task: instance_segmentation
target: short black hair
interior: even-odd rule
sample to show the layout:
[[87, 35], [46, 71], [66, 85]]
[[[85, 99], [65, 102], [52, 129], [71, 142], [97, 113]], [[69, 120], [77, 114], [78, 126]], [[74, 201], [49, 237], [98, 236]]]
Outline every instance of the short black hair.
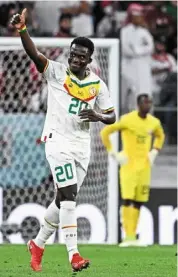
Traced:
[[59, 23], [61, 23], [61, 21], [65, 20], [63, 19], [67, 19], [71, 20], [72, 18], [71, 14], [61, 14], [59, 18]]
[[94, 44], [89, 38], [85, 37], [76, 37], [71, 43], [70, 47], [72, 47], [73, 44], [75, 44], [88, 48], [91, 54], [92, 55], [94, 51]]
[[143, 97], [145, 98], [149, 98], [149, 95], [147, 94], [139, 94], [137, 97], [137, 104], [141, 104], [140, 103]]

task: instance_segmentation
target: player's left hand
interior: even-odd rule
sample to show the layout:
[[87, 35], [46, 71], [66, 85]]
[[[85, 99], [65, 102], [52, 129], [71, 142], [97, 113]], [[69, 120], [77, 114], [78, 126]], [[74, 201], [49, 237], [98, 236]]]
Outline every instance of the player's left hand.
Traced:
[[158, 150], [156, 149], [152, 149], [148, 154], [149, 162], [150, 160], [150, 164], [152, 167], [158, 154]]
[[112, 149], [109, 153], [118, 163], [118, 164], [122, 166], [123, 165], [127, 164], [128, 162], [128, 158], [124, 152], [123, 151], [119, 152], [117, 152], [113, 150]]
[[100, 114], [95, 111], [96, 110], [90, 109], [82, 109], [84, 110], [80, 111], [79, 116], [82, 121], [87, 122], [95, 122], [100, 121]]

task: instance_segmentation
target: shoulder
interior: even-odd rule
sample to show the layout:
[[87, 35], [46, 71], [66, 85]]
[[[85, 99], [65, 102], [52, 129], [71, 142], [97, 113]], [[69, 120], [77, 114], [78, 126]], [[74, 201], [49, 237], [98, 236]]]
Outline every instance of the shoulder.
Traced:
[[168, 58], [171, 62], [175, 63], [176, 66], [176, 60], [173, 55], [172, 55], [168, 53], [167, 56]]
[[132, 111], [128, 113], [127, 113], [124, 115], [123, 116], [124, 118], [128, 118], [128, 119], [136, 117], [137, 113], [137, 111], [135, 110], [133, 111]]
[[140, 32], [145, 35], [151, 37], [152, 37], [152, 36], [148, 29], [144, 28], [145, 27], [140, 27]]
[[59, 67], [61, 71], [61, 69], [66, 70], [67, 69], [66, 65], [63, 64], [63, 63], [56, 61], [50, 60], [48, 59], [47, 61], [49, 66], [53, 67], [55, 69], [59, 69]]
[[121, 31], [121, 34], [129, 31], [133, 29], [133, 25], [132, 24], [128, 24], [124, 26], [123, 26], [120, 31]]
[[160, 120], [156, 117], [150, 114], [149, 113], [148, 117], [151, 122], [155, 125], [157, 126], [161, 124]]
[[102, 81], [102, 79], [96, 74], [92, 71], [90, 71], [90, 77], [89, 78], [90, 82], [96, 82], [101, 83]]
[[106, 84], [98, 75], [91, 71], [90, 76], [88, 80], [88, 81], [91, 85], [93, 85], [91, 84], [96, 85], [100, 92], [101, 91], [105, 90], [107, 89], [107, 85]]
[[46, 78], [50, 80], [51, 79], [60, 79], [64, 77], [66, 73], [66, 69], [67, 69], [65, 65], [62, 63], [56, 61], [50, 60], [48, 58], [47, 63], [47, 64], [43, 73]]
[[136, 114], [136, 111], [132, 111], [132, 112], [127, 113], [121, 116], [120, 120], [125, 121], [125, 122], [130, 121], [134, 118], [135, 118]]

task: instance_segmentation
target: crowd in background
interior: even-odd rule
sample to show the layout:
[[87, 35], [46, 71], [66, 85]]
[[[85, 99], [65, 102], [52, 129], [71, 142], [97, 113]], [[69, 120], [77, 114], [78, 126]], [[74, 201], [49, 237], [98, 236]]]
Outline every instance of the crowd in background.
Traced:
[[[104, 38], [117, 38], [121, 39], [121, 64], [122, 72], [121, 76], [122, 108], [122, 112], [126, 112], [135, 106], [134, 100], [136, 95], [140, 93], [148, 93], [153, 96], [155, 106], [158, 108], [156, 114], [161, 120], [165, 126], [169, 139], [169, 143], [175, 143], [177, 136], [177, 112], [176, 114], [177, 101], [177, 1], [68, 1], [6, 2], [0, 1], [0, 36], [15, 37], [19, 35], [17, 31], [10, 23], [11, 16], [26, 7], [28, 10], [27, 24], [30, 35], [34, 37], [64, 37], [68, 38], [76, 36], [101, 37]], [[4, 95], [3, 102], [1, 109], [5, 112], [11, 111], [14, 112], [18, 111], [19, 101], [23, 100], [21, 111], [26, 111], [27, 101], [19, 93], [22, 89], [24, 82], [20, 82], [17, 86], [17, 79], [8, 89], [8, 82], [7, 73], [10, 69], [9, 67], [5, 69], [1, 65], [0, 80], [1, 89], [0, 93]], [[27, 60], [25, 67], [30, 65], [30, 71], [34, 81], [38, 78], [38, 88], [41, 84], [41, 80], [35, 70], [33, 65]], [[61, 52], [49, 53], [53, 59], [57, 59]], [[23, 58], [24, 53], [21, 53], [19, 60]], [[35, 99], [35, 87], [32, 93]], [[2, 86], [4, 77], [6, 80]], [[10, 95], [13, 89], [13, 96]], [[11, 75], [13, 75], [12, 68]]]

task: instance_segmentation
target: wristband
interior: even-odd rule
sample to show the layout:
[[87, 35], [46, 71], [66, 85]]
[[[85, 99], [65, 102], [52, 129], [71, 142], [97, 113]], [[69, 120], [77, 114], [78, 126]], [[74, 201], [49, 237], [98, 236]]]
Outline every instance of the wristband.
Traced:
[[18, 29], [18, 32], [21, 33], [26, 32], [27, 28], [25, 24], [21, 29]]

